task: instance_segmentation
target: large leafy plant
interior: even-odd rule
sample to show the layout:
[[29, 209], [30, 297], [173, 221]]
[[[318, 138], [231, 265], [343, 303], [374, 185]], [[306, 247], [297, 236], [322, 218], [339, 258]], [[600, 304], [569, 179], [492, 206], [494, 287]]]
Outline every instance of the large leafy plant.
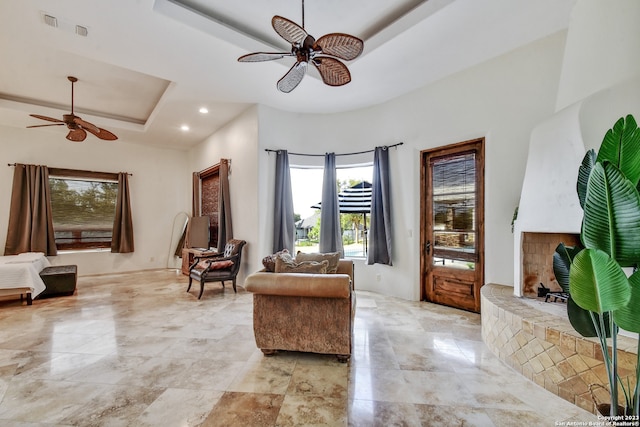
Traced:
[[[640, 131], [633, 116], [629, 115], [618, 120], [605, 136], [597, 154], [592, 149], [587, 152], [579, 169], [577, 192], [583, 212], [581, 235], [582, 246], [570, 247], [559, 245], [554, 256], [554, 272], [559, 283], [570, 296], [567, 306], [569, 319], [575, 330], [586, 337], [598, 336], [608, 377], [610, 397], [610, 416], [618, 415], [618, 384], [624, 395], [625, 413], [639, 415], [640, 405], [640, 371], [636, 361], [636, 381], [632, 391], [632, 384], [619, 382], [617, 359], [617, 339], [618, 327], [631, 332], [640, 333], [640, 243], [640, 196], [638, 189], [640, 178]], [[610, 339], [612, 352], [607, 351]], [[640, 356], [640, 339], [638, 352]]]

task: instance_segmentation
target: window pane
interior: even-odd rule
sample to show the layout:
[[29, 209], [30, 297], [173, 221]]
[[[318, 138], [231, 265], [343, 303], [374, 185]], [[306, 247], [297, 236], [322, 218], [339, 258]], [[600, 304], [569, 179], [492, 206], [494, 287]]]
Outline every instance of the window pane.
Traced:
[[466, 154], [435, 159], [432, 164], [433, 187], [434, 262], [437, 266], [441, 264], [449, 267], [474, 268], [475, 258], [475, 183], [476, 179], [475, 160], [474, 153]]
[[294, 220], [296, 228], [294, 253], [299, 251], [307, 253], [318, 252], [320, 221], [320, 209], [312, 207], [321, 202], [323, 172], [323, 168], [290, 168], [294, 209]]
[[[354, 167], [341, 167], [336, 170], [341, 215], [341, 224], [345, 257], [366, 257], [367, 243], [367, 233], [370, 223], [370, 205], [371, 193], [372, 165], [361, 165]], [[305, 168], [291, 167], [292, 191], [293, 195], [296, 229], [295, 252], [300, 251], [308, 253], [318, 252], [323, 173], [323, 168]]]
[[344, 252], [346, 258], [365, 257], [367, 252], [367, 236], [370, 223], [371, 193], [371, 185], [373, 169], [372, 165], [354, 167], [338, 168], [336, 172], [339, 186], [339, 200]]
[[50, 181], [53, 222], [56, 244], [59, 249], [109, 247], [111, 243], [113, 222], [114, 220], [118, 186], [117, 182], [74, 179], [51, 177]]

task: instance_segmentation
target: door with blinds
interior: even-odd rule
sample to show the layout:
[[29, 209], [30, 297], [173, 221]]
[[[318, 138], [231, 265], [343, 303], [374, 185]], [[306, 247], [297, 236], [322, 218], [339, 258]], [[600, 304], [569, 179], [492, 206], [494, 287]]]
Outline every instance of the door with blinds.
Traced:
[[478, 139], [432, 150], [421, 151], [421, 295], [423, 300], [476, 312], [480, 312], [480, 288], [483, 284], [484, 276], [484, 139]]

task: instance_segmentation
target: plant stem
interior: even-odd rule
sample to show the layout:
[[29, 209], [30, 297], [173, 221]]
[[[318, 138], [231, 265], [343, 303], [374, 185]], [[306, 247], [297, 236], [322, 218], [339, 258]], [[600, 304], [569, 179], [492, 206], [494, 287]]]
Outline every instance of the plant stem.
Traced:
[[610, 323], [609, 324], [611, 333], [612, 343], [612, 361], [613, 381], [611, 395], [611, 408], [612, 416], [617, 415], [618, 403], [618, 387], [617, 364], [617, 339], [616, 326], [613, 317], [613, 313], [610, 313], [609, 318]]
[[614, 381], [615, 373], [612, 372], [611, 365], [611, 358], [609, 357], [604, 318], [603, 314], [599, 313], [597, 319], [594, 312], [589, 311], [589, 313], [597, 335], [600, 341], [600, 345], [604, 363], [609, 383], [610, 401], [610, 416], [617, 415], [617, 391], [615, 394], [616, 400], [614, 405]]
[[639, 381], [640, 383], [640, 334], [638, 337], [637, 358], [636, 361], [636, 382], [633, 397], [633, 415], [637, 416], [640, 415], [640, 386]]

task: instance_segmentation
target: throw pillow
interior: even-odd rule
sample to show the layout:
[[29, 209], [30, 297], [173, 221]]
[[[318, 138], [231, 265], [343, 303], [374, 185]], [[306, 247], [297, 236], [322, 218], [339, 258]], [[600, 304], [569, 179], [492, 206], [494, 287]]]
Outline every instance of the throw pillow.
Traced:
[[197, 267], [204, 270], [205, 269], [210, 266], [209, 270], [212, 270], [229, 268], [233, 266], [234, 262], [230, 260], [216, 261], [211, 262], [211, 263], [207, 260], [201, 260], [197, 265]]
[[210, 270], [215, 270], [226, 269], [232, 267], [235, 263], [231, 260], [223, 260], [221, 261], [215, 261], [211, 263]]
[[281, 254], [285, 253], [289, 253], [287, 249], [286, 248], [282, 250], [273, 254], [265, 256], [262, 261], [264, 267], [267, 272], [274, 272], [275, 270], [275, 261], [277, 257]]
[[311, 261], [306, 261], [298, 263], [295, 262], [291, 263], [285, 261], [281, 256], [276, 259], [275, 272], [278, 273], [296, 273], [319, 274], [326, 274], [328, 265], [328, 261], [325, 260], [321, 262]]
[[296, 262], [312, 261], [320, 262], [324, 260], [327, 260], [329, 264], [327, 269], [327, 273], [331, 274], [335, 274], [337, 271], [340, 258], [340, 252], [324, 253], [309, 253], [297, 252], [296, 257]]

